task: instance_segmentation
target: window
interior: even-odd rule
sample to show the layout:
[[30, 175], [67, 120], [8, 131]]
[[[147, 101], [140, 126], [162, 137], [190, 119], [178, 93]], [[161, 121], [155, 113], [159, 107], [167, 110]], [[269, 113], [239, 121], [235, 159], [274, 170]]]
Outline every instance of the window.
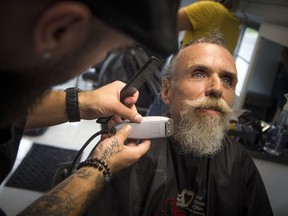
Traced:
[[238, 83], [236, 87], [236, 96], [239, 97], [242, 91], [244, 83], [247, 73], [248, 69], [252, 56], [256, 43], [258, 35], [258, 31], [254, 29], [247, 27], [246, 27], [244, 31], [243, 35], [241, 39], [238, 51], [235, 55], [235, 60], [238, 73]]

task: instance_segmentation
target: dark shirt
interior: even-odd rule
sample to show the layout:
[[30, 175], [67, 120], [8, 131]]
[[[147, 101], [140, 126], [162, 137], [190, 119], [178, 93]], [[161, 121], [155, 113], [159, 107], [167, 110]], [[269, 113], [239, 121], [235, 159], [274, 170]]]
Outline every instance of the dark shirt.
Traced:
[[8, 127], [4, 129], [0, 129], [0, 183], [3, 181], [12, 169], [16, 158], [19, 146], [23, 133], [25, 121], [25, 119], [16, 122], [9, 127]]
[[106, 185], [103, 191], [97, 197], [88, 208], [88, 215], [122, 215], [129, 216], [142, 215], [147, 216], [178, 215], [185, 216], [183, 215], [230, 216], [258, 216], [273, 215], [269, 200], [261, 177], [252, 159], [241, 145], [226, 138], [224, 141], [224, 147], [218, 154], [213, 157], [198, 158], [191, 155], [181, 155], [176, 152], [175, 145], [171, 140], [165, 139], [154, 139], [148, 153], [132, 166], [115, 174], [112, 178], [112, 182]]

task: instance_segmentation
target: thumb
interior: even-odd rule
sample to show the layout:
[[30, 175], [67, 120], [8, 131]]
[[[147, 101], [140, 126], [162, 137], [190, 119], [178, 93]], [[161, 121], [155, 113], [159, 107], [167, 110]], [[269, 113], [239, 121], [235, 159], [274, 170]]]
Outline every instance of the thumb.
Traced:
[[130, 150], [132, 152], [133, 152], [135, 159], [136, 160], [140, 159], [143, 155], [147, 153], [150, 148], [151, 144], [151, 140], [142, 140], [141, 143], [137, 144], [138, 145], [132, 144], [127, 144], [127, 146], [131, 147]]
[[128, 137], [132, 130], [132, 127], [131, 126], [127, 124], [128, 125], [123, 126], [114, 136], [115, 138], [123, 143]]
[[120, 103], [119, 102], [120, 106], [119, 104], [117, 111], [119, 113], [116, 113], [122, 117], [122, 118], [127, 119], [133, 122], [139, 122], [139, 124], [142, 120], [142, 116], [136, 111], [132, 109], [125, 106], [124, 104]]

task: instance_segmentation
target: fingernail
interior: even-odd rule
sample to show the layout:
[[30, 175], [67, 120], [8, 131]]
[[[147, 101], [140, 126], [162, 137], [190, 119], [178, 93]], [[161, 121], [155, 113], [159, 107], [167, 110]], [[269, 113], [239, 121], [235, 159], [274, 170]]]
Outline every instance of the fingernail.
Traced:
[[137, 122], [141, 122], [142, 120], [142, 116], [139, 114], [137, 114], [134, 119], [136, 123]]
[[130, 133], [132, 129], [133, 128], [129, 125], [126, 125], [124, 129], [127, 133]]

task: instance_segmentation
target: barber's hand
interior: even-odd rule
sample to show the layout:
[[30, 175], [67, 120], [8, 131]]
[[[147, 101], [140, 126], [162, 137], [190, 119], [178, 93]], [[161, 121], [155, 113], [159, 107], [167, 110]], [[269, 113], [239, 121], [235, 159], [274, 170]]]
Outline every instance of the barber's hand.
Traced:
[[95, 119], [99, 117], [105, 117], [114, 116], [115, 121], [121, 117], [129, 120], [135, 122], [142, 122], [142, 117], [137, 111], [135, 104], [138, 98], [139, 92], [136, 93], [132, 96], [128, 97], [124, 100], [125, 105], [120, 102], [120, 91], [126, 84], [120, 81], [116, 81], [93, 91], [88, 91], [80, 92], [78, 100], [79, 100], [79, 107], [80, 111], [81, 119], [85, 119], [90, 120]]
[[141, 158], [149, 149], [151, 144], [151, 140], [142, 140], [140, 144], [138, 144], [135, 142], [128, 140], [128, 144], [127, 142], [124, 146], [124, 143], [128, 136], [131, 132], [131, 126], [126, 125], [118, 131], [114, 136], [104, 139], [93, 151], [90, 155], [91, 158], [96, 157], [103, 160], [107, 162], [110, 168], [112, 173], [127, 167], [129, 166]]

